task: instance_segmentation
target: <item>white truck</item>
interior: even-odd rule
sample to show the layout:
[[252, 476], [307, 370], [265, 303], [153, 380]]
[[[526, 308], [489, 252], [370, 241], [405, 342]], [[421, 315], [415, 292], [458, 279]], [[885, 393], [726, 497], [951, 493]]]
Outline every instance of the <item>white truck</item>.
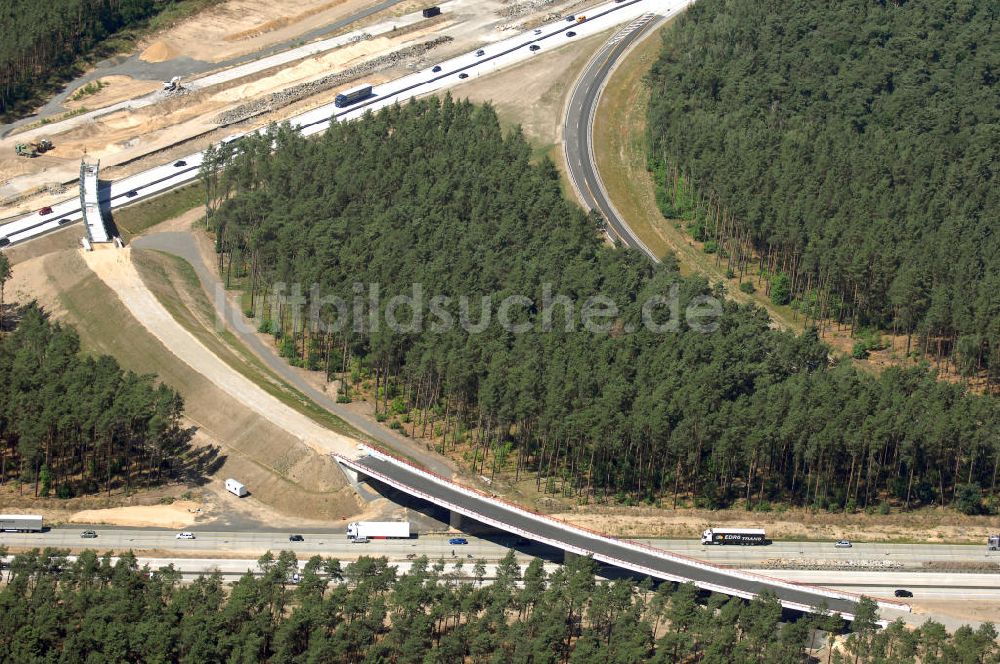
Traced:
[[39, 515], [0, 515], [0, 531], [11, 532], [41, 532], [43, 529], [43, 517]]
[[987, 547], [989, 551], [995, 551], [1000, 550], [1000, 534], [994, 534], [988, 536]]
[[764, 528], [709, 528], [702, 533], [701, 541], [702, 545], [762, 545], [770, 543], [767, 541]]
[[383, 539], [391, 539], [400, 538], [407, 539], [411, 537], [410, 526], [409, 522], [353, 522], [348, 524], [347, 529], [347, 536], [350, 540]]
[[225, 486], [226, 490], [235, 495], [242, 498], [249, 493], [243, 484], [234, 479], [225, 479]]

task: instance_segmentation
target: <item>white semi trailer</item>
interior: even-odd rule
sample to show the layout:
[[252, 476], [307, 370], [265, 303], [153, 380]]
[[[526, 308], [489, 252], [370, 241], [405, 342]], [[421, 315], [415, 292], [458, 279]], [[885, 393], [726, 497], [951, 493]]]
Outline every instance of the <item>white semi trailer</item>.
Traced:
[[43, 529], [43, 517], [39, 515], [0, 515], [0, 531], [11, 532], [41, 532]]
[[702, 533], [701, 543], [704, 545], [763, 545], [769, 543], [766, 537], [764, 528], [709, 528]]
[[361, 539], [379, 539], [402, 538], [406, 539], [411, 537], [410, 526], [409, 522], [353, 522], [348, 524], [347, 529], [347, 537], [352, 540]]

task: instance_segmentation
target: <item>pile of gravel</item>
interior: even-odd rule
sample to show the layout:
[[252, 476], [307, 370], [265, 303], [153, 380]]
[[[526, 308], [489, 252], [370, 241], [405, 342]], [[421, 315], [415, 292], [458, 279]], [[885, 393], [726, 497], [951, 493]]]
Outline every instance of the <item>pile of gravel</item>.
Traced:
[[900, 569], [904, 567], [903, 562], [874, 559], [864, 560], [820, 559], [792, 559], [779, 558], [766, 560], [761, 567], [772, 569], [783, 569], [828, 570], [835, 569], [850, 570], [854, 569], [879, 570]]
[[530, 13], [547, 6], [555, 3], [557, 0], [526, 0], [526, 1], [508, 5], [495, 12], [502, 17], [515, 17]]
[[337, 73], [284, 89], [218, 114], [212, 121], [220, 126], [226, 126], [245, 121], [256, 116], [271, 112], [300, 100], [338, 86], [362, 76], [403, 64], [406, 60], [420, 56], [432, 49], [453, 40], [448, 36], [439, 36], [429, 41], [407, 47], [365, 62]]

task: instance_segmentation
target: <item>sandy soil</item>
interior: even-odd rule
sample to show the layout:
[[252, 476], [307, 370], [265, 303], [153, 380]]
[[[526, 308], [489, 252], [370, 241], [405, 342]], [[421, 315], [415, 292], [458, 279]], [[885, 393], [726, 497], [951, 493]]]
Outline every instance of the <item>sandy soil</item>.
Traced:
[[355, 451], [356, 441], [323, 428], [310, 419], [285, 405], [224, 363], [178, 323], [145, 287], [131, 259], [131, 248], [120, 249], [109, 248], [83, 253], [86, 263], [118, 296], [137, 320], [180, 359], [198, 371], [221, 389], [286, 431], [295, 435], [304, 443], [319, 453], [326, 454], [333, 452], [349, 455]]
[[156, 63], [170, 60], [177, 57], [182, 54], [167, 41], [159, 40], [146, 47], [140, 55], [140, 59], [146, 62]]
[[95, 524], [140, 527], [182, 528], [193, 524], [206, 515], [201, 504], [193, 501], [179, 501], [169, 505], [141, 506], [132, 506], [93, 510], [83, 510], [76, 513], [68, 520], [72, 523]]
[[[269, 0], [265, 3], [258, 0], [230, 0], [216, 7], [200, 13], [174, 27], [156, 40], [165, 42], [166, 50], [202, 61], [217, 62], [246, 54], [295, 37], [311, 29], [334, 22], [373, 4], [373, 0]], [[152, 56], [159, 56], [160, 48]]]
[[996, 624], [1000, 615], [1000, 600], [977, 600], [973, 601], [961, 600], [926, 599], [910, 599], [906, 601], [912, 606], [915, 613], [923, 614], [946, 615], [963, 621], [982, 622], [990, 621]]
[[[65, 315], [65, 311], [61, 305], [55, 285], [49, 278], [46, 268], [46, 262], [53, 259], [53, 254], [45, 253], [31, 258], [11, 256], [12, 264], [12, 277], [6, 285], [5, 290], [6, 302], [28, 302], [34, 299], [38, 301], [54, 319], [62, 319]], [[73, 245], [77, 245], [77, 239], [80, 233], [78, 228], [77, 233], [73, 240]], [[17, 248], [24, 250], [23, 246]]]
[[84, 107], [90, 109], [106, 107], [124, 100], [142, 96], [161, 88], [162, 84], [159, 80], [138, 80], [128, 76], [110, 75], [98, 79], [106, 86], [98, 92], [83, 97], [76, 101], [68, 100], [63, 104], [66, 109], [74, 109]]

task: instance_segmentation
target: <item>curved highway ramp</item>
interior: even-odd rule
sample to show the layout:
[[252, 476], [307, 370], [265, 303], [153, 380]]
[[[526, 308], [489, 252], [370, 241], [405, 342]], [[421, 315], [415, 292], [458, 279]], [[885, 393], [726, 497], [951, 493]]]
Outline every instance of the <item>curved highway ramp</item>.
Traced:
[[[593, 556], [594, 560], [654, 578], [676, 582], [692, 582], [700, 588], [749, 599], [765, 591], [773, 592], [784, 607], [815, 614], [825, 609], [840, 614], [846, 619], [852, 620], [859, 596], [829, 589], [795, 584], [767, 577], [719, 567], [652, 547], [614, 538], [565, 523], [486, 495], [419, 468], [385, 453], [360, 445], [361, 455], [353, 459], [338, 455], [332, 455], [345, 468], [361, 477], [370, 477], [404, 492], [480, 522], [565, 551], [572, 554]], [[901, 608], [897, 603], [886, 603], [886, 607]]]

